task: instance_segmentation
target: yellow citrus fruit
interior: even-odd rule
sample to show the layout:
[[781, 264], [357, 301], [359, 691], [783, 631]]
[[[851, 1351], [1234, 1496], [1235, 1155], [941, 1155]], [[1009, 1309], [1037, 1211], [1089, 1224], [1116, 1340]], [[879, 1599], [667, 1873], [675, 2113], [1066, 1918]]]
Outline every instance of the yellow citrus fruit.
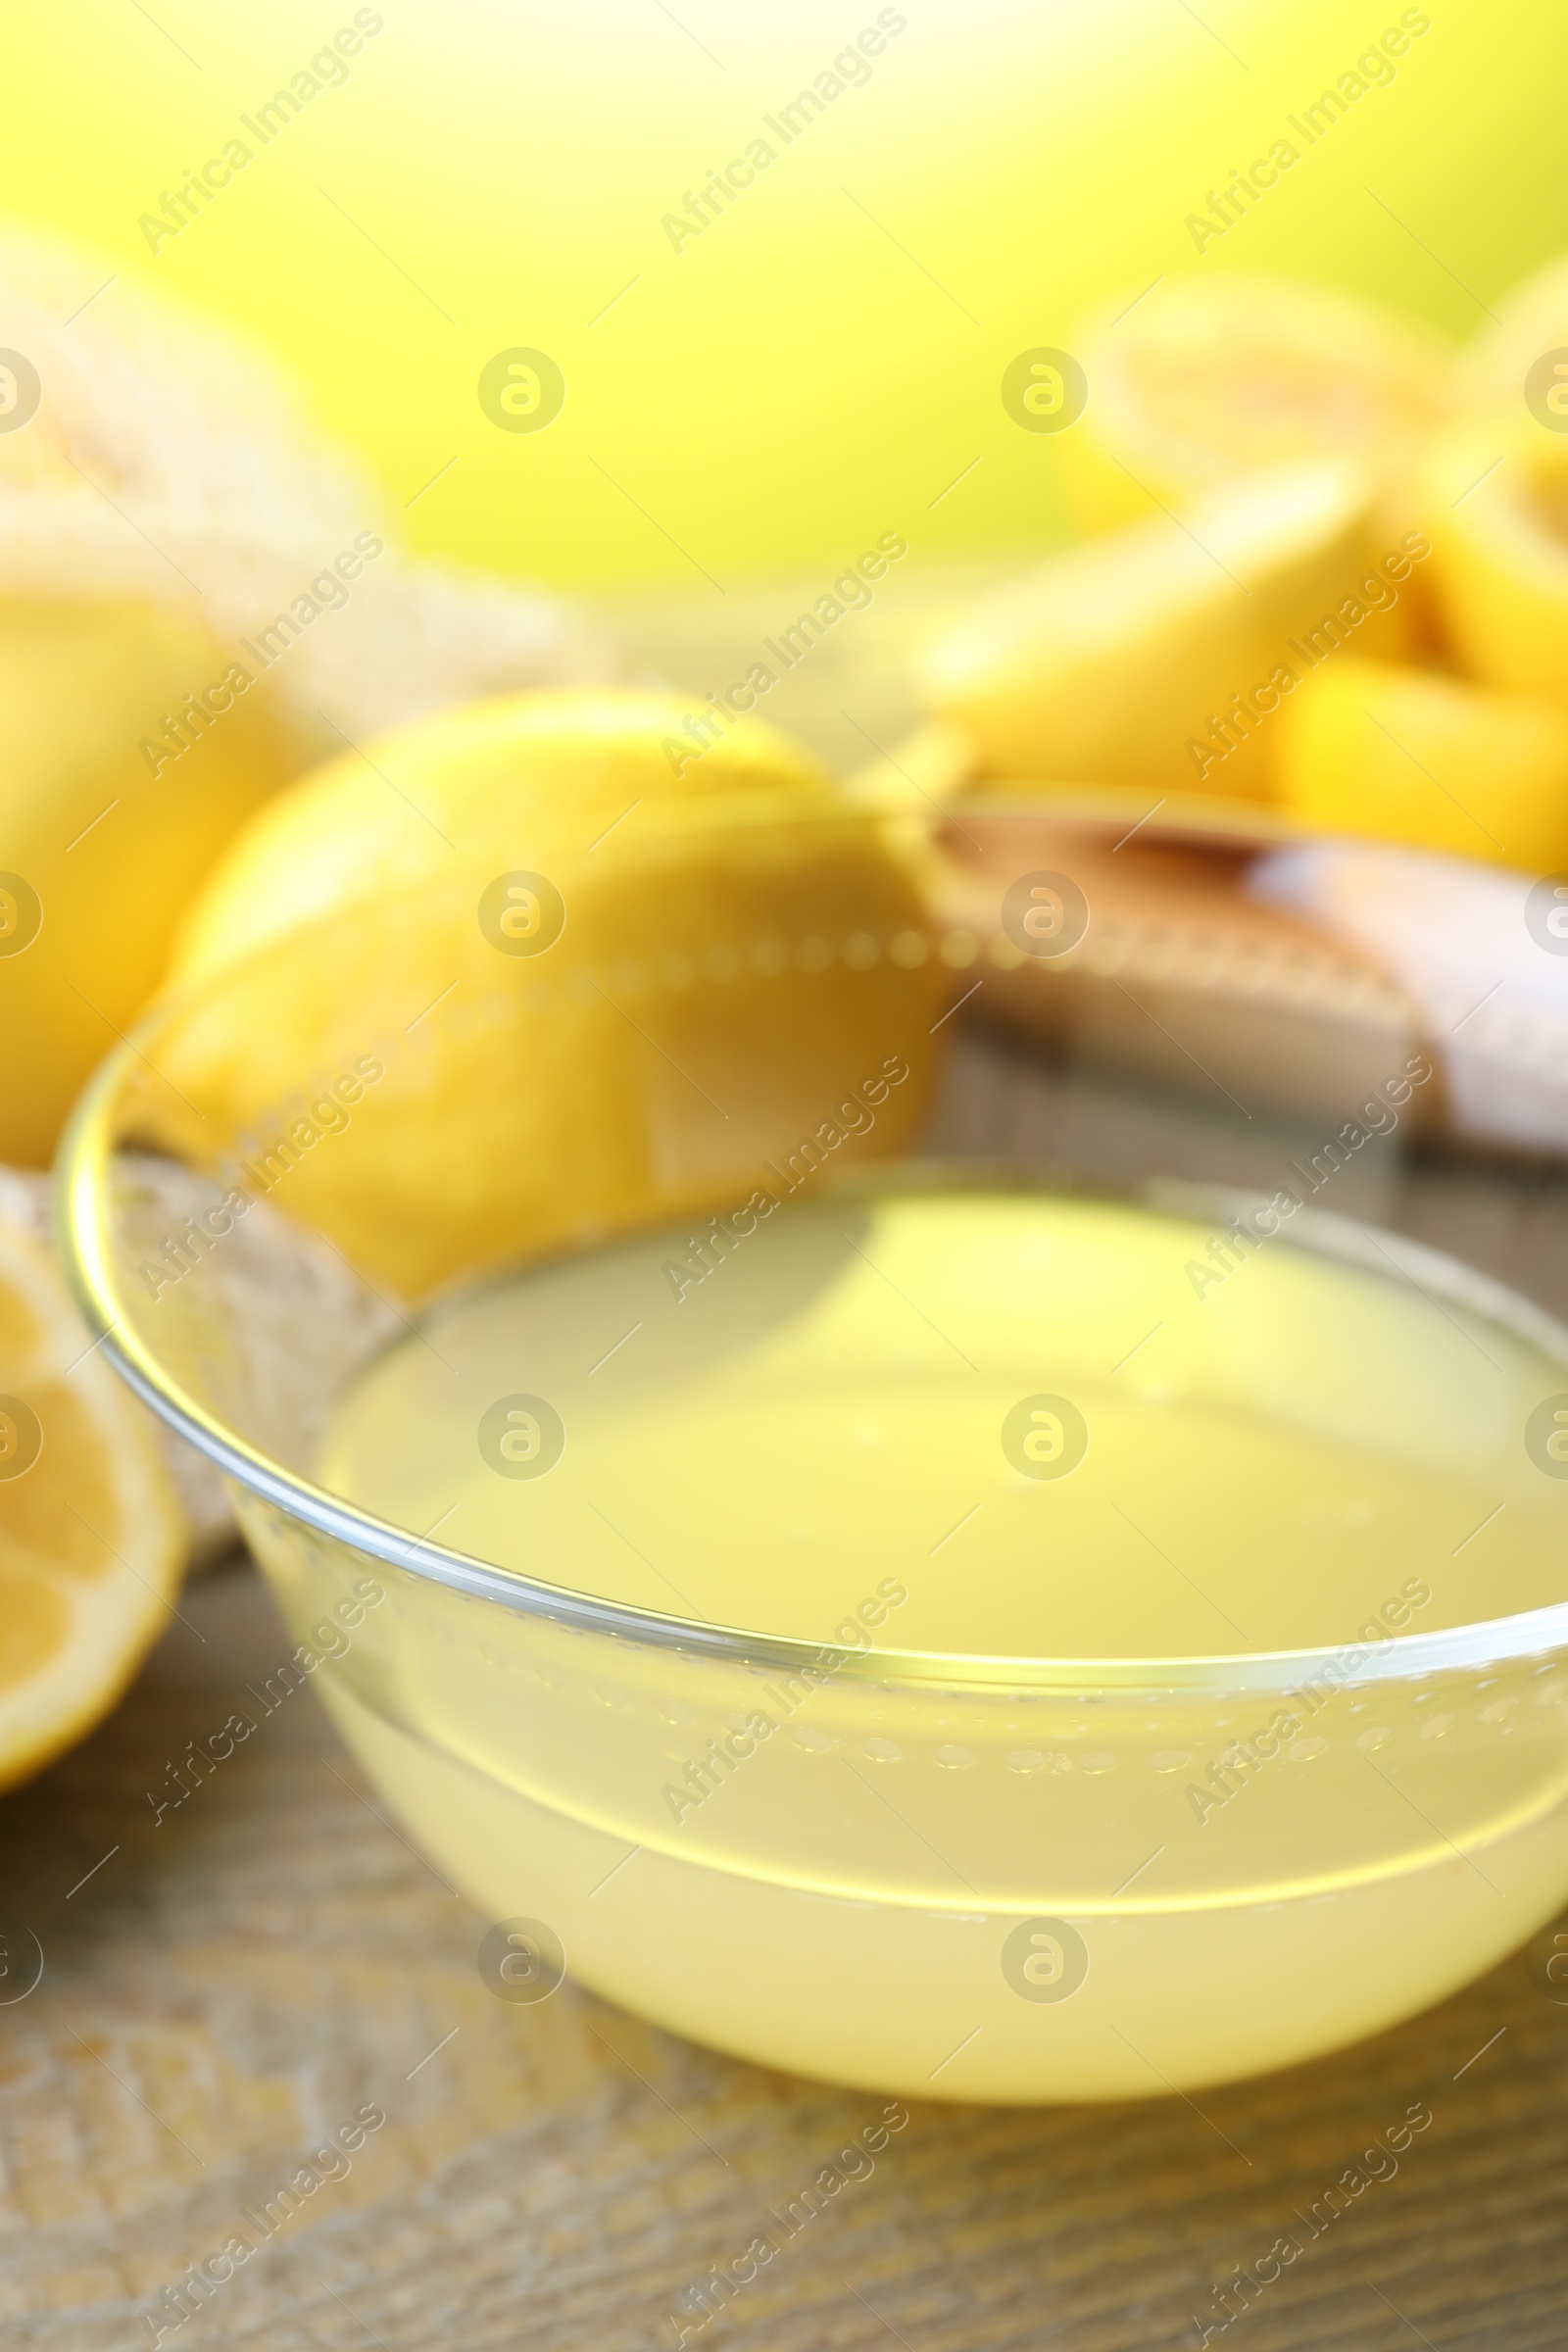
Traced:
[[1144, 786], [1155, 793], [1186, 790], [1266, 798], [1272, 779], [1273, 712], [1323, 651], [1351, 639], [1391, 651], [1402, 641], [1404, 613], [1396, 589], [1379, 573], [1368, 478], [1354, 466], [1316, 463], [1240, 479], [1212, 492], [1179, 517], [1158, 515], [1058, 556], [992, 595], [928, 653], [922, 681], [928, 709], [969, 740], [972, 771], [983, 778]]
[[1089, 406], [1067, 451], [1078, 466], [1080, 499], [1099, 525], [1148, 512], [1150, 495], [1166, 501], [1190, 498], [1238, 473], [1312, 458], [1343, 458], [1364, 463], [1379, 474], [1399, 471], [1410, 448], [1449, 412], [1455, 362], [1451, 348], [1424, 327], [1341, 290], [1283, 276], [1235, 270], [1170, 278], [1130, 309], [1124, 297], [1083, 321], [1068, 340], [1089, 380]]
[[1524, 407], [1532, 407], [1537, 417], [1549, 416], [1556, 431], [1568, 397], [1568, 259], [1559, 254], [1501, 298], [1461, 357], [1458, 377], [1459, 398], [1466, 409], [1515, 420]]
[[1430, 510], [1441, 518], [1433, 530], [1435, 583], [1451, 648], [1463, 666], [1487, 683], [1544, 695], [1561, 705], [1568, 703], [1568, 438], [1528, 418], [1507, 424], [1491, 417], [1459, 428], [1433, 447], [1428, 466]]
[[1342, 658], [1328, 664], [1292, 699], [1281, 718], [1279, 798], [1287, 810], [1325, 830], [1417, 844], [1524, 869], [1556, 868], [1568, 860], [1568, 715], [1546, 701], [1486, 688], [1418, 668]]
[[0, 1162], [46, 1165], [71, 1103], [90, 1070], [117, 1042], [162, 976], [172, 927], [196, 884], [245, 818], [297, 765], [297, 757], [259, 681], [236, 693], [227, 656], [189, 617], [145, 604], [0, 604], [0, 1028], [6, 1039], [6, 1083], [0, 1091]]
[[140, 1130], [328, 1236], [359, 1267], [416, 1297], [454, 1276], [665, 1213], [749, 1196], [772, 1156], [854, 1125], [856, 1158], [868, 1122], [835, 1114], [863, 1084], [878, 1091], [866, 1150], [895, 1149], [908, 1132], [935, 1051], [932, 1029], [946, 976], [929, 953], [920, 900], [893, 818], [847, 805], [810, 761], [758, 721], [707, 730], [667, 698], [602, 690], [514, 697], [419, 725], [292, 786], [237, 839], [190, 909], [175, 952], [168, 1031], [149, 1044]]
[[0, 1789], [26, 1779], [88, 1731], [111, 1707], [169, 1618], [185, 1552], [184, 1524], [141, 1409], [91, 1346], [46, 1248], [0, 1207]]

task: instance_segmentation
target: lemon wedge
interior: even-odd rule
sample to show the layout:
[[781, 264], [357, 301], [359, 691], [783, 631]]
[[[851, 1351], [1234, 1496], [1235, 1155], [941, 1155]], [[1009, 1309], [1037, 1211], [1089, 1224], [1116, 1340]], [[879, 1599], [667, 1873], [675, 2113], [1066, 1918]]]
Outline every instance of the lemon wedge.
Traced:
[[0, 1212], [0, 1790], [29, 1778], [85, 1734], [112, 1707], [168, 1619], [185, 1554], [184, 1521], [139, 1407], [91, 1346], [46, 1248], [8, 1215]]
[[1356, 467], [1314, 462], [1223, 484], [1179, 516], [1157, 515], [1057, 556], [991, 595], [928, 651], [921, 681], [927, 710], [969, 740], [972, 773], [984, 778], [1142, 786], [1153, 794], [1189, 791], [1267, 798], [1272, 784], [1274, 711], [1317, 658], [1353, 639], [1393, 652], [1404, 636], [1405, 609], [1378, 568], [1367, 477]]
[[1568, 859], [1568, 712], [1541, 698], [1499, 691], [1414, 667], [1341, 658], [1308, 681], [1281, 714], [1279, 799], [1288, 810], [1321, 830], [1406, 842], [1522, 869], [1558, 868]]

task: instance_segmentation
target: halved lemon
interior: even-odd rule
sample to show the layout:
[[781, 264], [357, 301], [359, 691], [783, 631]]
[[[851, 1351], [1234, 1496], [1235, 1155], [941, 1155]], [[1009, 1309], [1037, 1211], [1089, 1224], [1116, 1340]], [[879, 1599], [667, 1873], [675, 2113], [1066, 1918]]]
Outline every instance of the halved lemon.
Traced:
[[1462, 356], [1458, 371], [1458, 391], [1464, 409], [1512, 422], [1529, 407], [1539, 424], [1550, 419], [1549, 430], [1561, 429], [1556, 420], [1564, 414], [1562, 386], [1568, 379], [1568, 366], [1558, 367], [1568, 348], [1568, 258], [1557, 254], [1500, 299]]
[[1084, 462], [1079, 488], [1090, 520], [1100, 526], [1150, 512], [1150, 500], [1189, 499], [1241, 472], [1317, 458], [1351, 460], [1396, 482], [1412, 449], [1451, 410], [1454, 358], [1450, 347], [1419, 324], [1337, 288], [1280, 275], [1234, 270], [1215, 276], [1182, 275], [1159, 283], [1146, 301], [1117, 300], [1078, 325], [1069, 340], [1091, 385], [1083, 430], [1069, 437], [1069, 454]]
[[113, 1706], [169, 1618], [186, 1548], [182, 1515], [139, 1408], [93, 1347], [45, 1247], [0, 1209], [0, 1790], [30, 1777], [82, 1737]]

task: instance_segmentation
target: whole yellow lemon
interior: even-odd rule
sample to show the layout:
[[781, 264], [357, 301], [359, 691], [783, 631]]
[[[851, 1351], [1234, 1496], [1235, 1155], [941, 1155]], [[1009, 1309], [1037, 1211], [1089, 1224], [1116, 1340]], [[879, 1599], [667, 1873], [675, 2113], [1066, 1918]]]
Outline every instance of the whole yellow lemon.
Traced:
[[187, 616], [143, 602], [0, 604], [0, 1009], [6, 1079], [0, 1090], [0, 1161], [47, 1164], [66, 1113], [85, 1077], [132, 1021], [163, 973], [173, 925], [195, 887], [243, 821], [297, 766], [297, 752], [260, 683]]

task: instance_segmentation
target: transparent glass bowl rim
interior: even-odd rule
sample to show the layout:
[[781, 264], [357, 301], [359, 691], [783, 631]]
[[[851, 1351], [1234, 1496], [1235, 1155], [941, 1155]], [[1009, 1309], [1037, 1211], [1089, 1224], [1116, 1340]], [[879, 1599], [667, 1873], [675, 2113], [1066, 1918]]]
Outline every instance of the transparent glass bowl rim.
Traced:
[[[65, 1274], [97, 1346], [147, 1406], [224, 1475], [304, 1527], [430, 1583], [583, 1633], [746, 1667], [832, 1672], [836, 1679], [991, 1694], [1220, 1698], [1249, 1690], [1292, 1694], [1326, 1675], [1339, 1687], [1374, 1685], [1525, 1659], [1568, 1647], [1568, 1601], [1432, 1633], [1392, 1635], [1370, 1650], [1354, 1642], [1303, 1649], [1099, 1659], [845, 1647], [667, 1615], [525, 1577], [411, 1535], [320, 1488], [272, 1458], [212, 1413], [174, 1378], [123, 1309], [111, 1235], [115, 1105], [122, 1080], [185, 1004], [202, 1001], [201, 986], [163, 997], [101, 1063], [78, 1100], [56, 1161], [56, 1234]], [[1482, 1315], [1562, 1364], [1568, 1390], [1568, 1327], [1520, 1295], [1426, 1245], [1305, 1208], [1273, 1237], [1275, 1246], [1359, 1264], [1386, 1276], [1390, 1252], [1439, 1299]], [[1178, 1216], [1224, 1217], [1263, 1204], [1266, 1197], [1236, 1188], [1159, 1180], [1132, 1186], [1096, 1182], [1055, 1168], [979, 1160], [879, 1162], [853, 1186], [862, 1196], [940, 1176], [962, 1187], [994, 1185], [1122, 1203]], [[866, 811], [845, 809], [842, 816], [864, 823]], [[219, 986], [235, 977], [237, 964], [218, 975]]]

